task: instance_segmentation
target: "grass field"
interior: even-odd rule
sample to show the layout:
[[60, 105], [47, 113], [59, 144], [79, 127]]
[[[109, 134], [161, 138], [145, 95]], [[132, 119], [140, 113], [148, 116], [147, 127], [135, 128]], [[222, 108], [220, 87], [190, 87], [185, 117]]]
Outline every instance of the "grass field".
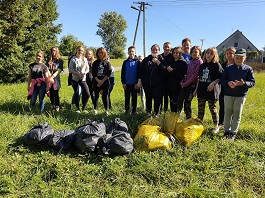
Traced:
[[[28, 112], [29, 103], [26, 99], [26, 83], [0, 86], [0, 124], [1, 128], [0, 137], [0, 197], [138, 197], [265, 197], [265, 133], [264, 129], [265, 119], [264, 91], [265, 83], [265, 73], [256, 73], [256, 86], [250, 89], [244, 109], [239, 133], [234, 143], [222, 139], [223, 131], [215, 136], [210, 132], [212, 128], [211, 116], [207, 108], [204, 123], [206, 129], [202, 136], [188, 148], [176, 143], [170, 151], [162, 150], [147, 152], [135, 152], [128, 156], [112, 158], [90, 154], [79, 154], [73, 150], [60, 152], [45, 145], [32, 147], [23, 145], [22, 136], [35, 124], [47, 121], [56, 129], [75, 129], [87, 119], [101, 118], [104, 114], [101, 100], [99, 107], [100, 111], [97, 117], [93, 115], [91, 99], [86, 110], [92, 113], [86, 114], [76, 114], [70, 104], [72, 93], [72, 88], [67, 86], [67, 75], [62, 75], [62, 88], [60, 92], [63, 108], [60, 113], [55, 113], [51, 108], [48, 98], [46, 98], [45, 113]], [[105, 117], [105, 123], [118, 117], [127, 122], [133, 138], [137, 132], [137, 126], [148, 117], [139, 106], [137, 115], [123, 115], [123, 93], [120, 81], [120, 70], [116, 75], [116, 83], [112, 95], [113, 109], [108, 117]], [[197, 100], [196, 97], [193, 101], [193, 113], [197, 115]]]

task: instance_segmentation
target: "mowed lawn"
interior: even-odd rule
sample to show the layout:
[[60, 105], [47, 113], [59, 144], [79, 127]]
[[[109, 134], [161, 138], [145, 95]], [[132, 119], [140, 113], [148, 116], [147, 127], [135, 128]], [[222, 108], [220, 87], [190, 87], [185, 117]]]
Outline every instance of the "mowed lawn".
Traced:
[[[26, 99], [26, 83], [7, 85], [0, 86], [0, 187], [0, 197], [143, 197], [265, 197], [265, 108], [264, 101], [265, 73], [255, 73], [256, 85], [250, 89], [244, 109], [239, 132], [235, 142], [229, 142], [223, 139], [223, 129], [217, 136], [211, 133], [212, 125], [211, 116], [207, 108], [204, 122], [205, 130], [201, 137], [188, 147], [176, 143], [171, 150], [161, 150], [146, 152], [135, 151], [131, 155], [113, 158], [92, 154], [79, 154], [75, 150], [65, 151], [59, 151], [45, 145], [39, 146], [24, 146], [21, 137], [35, 124], [47, 122], [52, 125], [54, 129], [75, 129], [89, 119], [99, 119], [103, 117], [106, 123], [118, 116], [127, 123], [131, 134], [134, 138], [138, 125], [148, 117], [141, 107], [140, 99], [138, 103], [138, 110], [136, 115], [124, 115], [124, 100], [122, 87], [120, 81], [120, 70], [115, 73], [116, 83], [111, 96], [113, 107], [108, 117], [104, 117], [103, 103], [100, 99], [98, 116], [93, 115], [93, 108], [90, 99], [87, 109], [90, 113], [86, 114], [76, 114], [70, 103], [73, 92], [72, 88], [67, 85], [67, 74], [62, 75], [62, 88], [60, 92], [62, 108], [60, 113], [53, 112], [47, 97], [46, 100], [45, 113], [40, 114], [36, 111], [29, 112], [29, 103]], [[197, 115], [197, 98], [194, 98], [192, 106], [194, 115]]]

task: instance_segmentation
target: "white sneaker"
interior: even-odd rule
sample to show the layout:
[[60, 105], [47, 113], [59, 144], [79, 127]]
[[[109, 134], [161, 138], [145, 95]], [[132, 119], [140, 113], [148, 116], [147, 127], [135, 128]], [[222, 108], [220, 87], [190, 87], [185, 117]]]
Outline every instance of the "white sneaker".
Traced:
[[83, 113], [88, 114], [88, 111], [87, 110], [83, 110]]
[[97, 115], [98, 114], [98, 110], [94, 109], [94, 114]]
[[215, 128], [211, 131], [215, 134], [218, 134], [219, 132], [219, 128], [220, 130], [219, 126], [218, 126], [214, 127]]
[[80, 114], [81, 113], [80, 110], [76, 110], [76, 113]]
[[105, 115], [108, 116], [108, 111], [105, 111]]

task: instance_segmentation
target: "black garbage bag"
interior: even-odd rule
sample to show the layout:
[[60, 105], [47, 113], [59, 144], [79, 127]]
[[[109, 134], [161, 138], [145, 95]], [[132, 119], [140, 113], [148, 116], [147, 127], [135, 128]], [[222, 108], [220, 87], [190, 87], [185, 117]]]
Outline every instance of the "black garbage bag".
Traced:
[[43, 143], [47, 143], [52, 135], [53, 135], [54, 131], [51, 125], [50, 126], [47, 122], [43, 124], [40, 124], [34, 125], [34, 127], [27, 132], [23, 137], [23, 140], [25, 144], [30, 145], [35, 145]]
[[129, 131], [126, 122], [125, 122], [121, 120], [119, 119], [121, 118], [115, 118], [115, 120], [110, 122], [107, 126], [106, 132], [108, 133], [112, 133], [114, 131], [122, 131], [127, 132]]
[[100, 138], [99, 145], [102, 153], [113, 157], [115, 156], [128, 155], [132, 152], [134, 148], [133, 144], [133, 140], [128, 132], [120, 131], [114, 131], [110, 134], [106, 134], [104, 137]]
[[77, 150], [81, 153], [90, 152], [97, 152], [97, 146], [99, 138], [104, 136], [106, 133], [106, 128], [104, 122], [100, 121], [92, 121], [88, 120], [86, 124], [77, 128], [75, 131], [75, 137], [76, 135], [75, 142], [75, 146]]
[[75, 131], [73, 130], [56, 130], [51, 138], [49, 139], [48, 144], [50, 146], [59, 149], [67, 150], [71, 148], [74, 144], [75, 140]]

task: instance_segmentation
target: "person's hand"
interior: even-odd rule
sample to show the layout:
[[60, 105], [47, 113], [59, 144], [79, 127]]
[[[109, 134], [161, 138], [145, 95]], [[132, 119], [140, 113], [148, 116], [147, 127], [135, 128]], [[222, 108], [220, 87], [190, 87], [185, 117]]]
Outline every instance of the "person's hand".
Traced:
[[81, 73], [79, 73], [79, 79], [83, 79], [83, 78], [85, 74]]
[[127, 87], [126, 84], [121, 84], [123, 85], [123, 89], [126, 90]]
[[100, 79], [97, 84], [97, 87], [100, 87], [103, 83], [102, 79], [101, 81]]
[[46, 86], [46, 92], [48, 92], [50, 88]]
[[207, 86], [207, 91], [210, 92], [214, 89], [214, 82], [210, 83], [208, 87]]
[[54, 79], [55, 78], [51, 77], [49, 78], [49, 82], [53, 84], [54, 83]]
[[193, 97], [195, 97], [197, 95], [197, 91], [196, 89], [193, 93]]
[[239, 80], [241, 81], [235, 80], [234, 82], [235, 86], [243, 86], [245, 83], [243, 79]]
[[230, 88], [235, 88], [236, 86], [234, 81], [230, 81], [229, 80], [228, 85]]
[[155, 56], [152, 60], [152, 61], [158, 65], [161, 63]]
[[169, 72], [173, 71], [173, 69], [170, 65], [169, 67], [168, 65], [167, 70]]
[[142, 86], [140, 82], [139, 82], [135, 85], [135, 89], [138, 89]]

